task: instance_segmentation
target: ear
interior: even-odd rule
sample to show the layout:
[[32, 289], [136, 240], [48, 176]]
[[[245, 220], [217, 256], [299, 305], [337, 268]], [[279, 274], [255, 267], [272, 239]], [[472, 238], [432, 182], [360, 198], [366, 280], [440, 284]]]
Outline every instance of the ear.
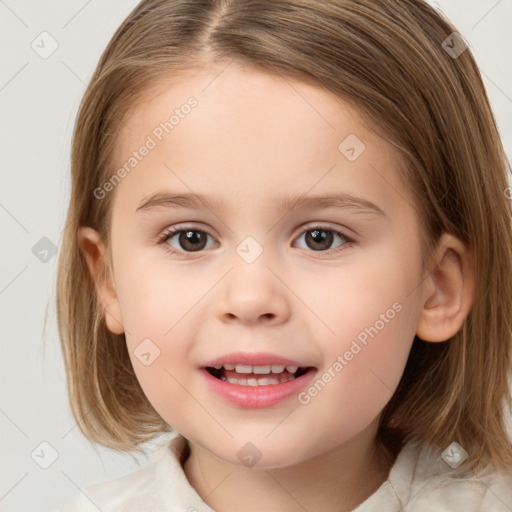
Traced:
[[470, 310], [473, 300], [474, 281], [475, 277], [469, 252], [464, 244], [454, 236], [444, 233], [441, 238], [429, 267], [433, 269], [423, 283], [423, 304], [418, 321], [416, 334], [420, 339], [430, 342], [439, 342], [446, 341], [459, 331]]
[[105, 244], [97, 231], [90, 227], [81, 226], [78, 230], [78, 244], [86, 260], [89, 271], [95, 285], [96, 291], [105, 313], [105, 320], [108, 330], [115, 334], [122, 334], [124, 331], [120, 306], [113, 277], [108, 260], [108, 256]]

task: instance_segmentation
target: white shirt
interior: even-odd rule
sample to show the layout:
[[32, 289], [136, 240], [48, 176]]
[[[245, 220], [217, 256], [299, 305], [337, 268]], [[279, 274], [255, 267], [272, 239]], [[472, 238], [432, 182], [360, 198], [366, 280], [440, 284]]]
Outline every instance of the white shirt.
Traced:
[[[469, 472], [462, 472], [452, 469], [441, 457], [441, 450], [429, 444], [419, 442], [414, 436], [400, 451], [386, 481], [369, 497], [352, 511], [357, 512], [512, 512], [512, 473], [494, 472], [488, 469], [480, 473], [478, 477]], [[89, 487], [65, 508], [61, 512], [116, 512], [215, 512], [200, 497], [188, 481], [180, 462], [187, 448], [187, 442], [180, 434], [175, 433], [163, 454], [159, 459], [143, 468], [126, 476]]]

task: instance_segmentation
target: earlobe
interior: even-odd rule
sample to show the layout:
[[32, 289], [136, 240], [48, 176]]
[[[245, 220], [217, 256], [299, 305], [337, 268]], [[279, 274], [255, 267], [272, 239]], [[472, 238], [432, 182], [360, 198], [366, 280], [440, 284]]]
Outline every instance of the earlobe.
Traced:
[[77, 239], [80, 249], [83, 253], [100, 302], [103, 306], [107, 328], [114, 334], [122, 334], [124, 331], [124, 325], [122, 319], [120, 306], [112, 274], [107, 259], [107, 253], [106, 246], [97, 231], [90, 227], [83, 226], [78, 229]]
[[469, 252], [465, 246], [460, 240], [449, 234], [443, 234], [430, 266], [432, 270], [423, 284], [424, 295], [422, 307], [418, 320], [416, 335], [422, 340], [432, 342], [440, 342], [448, 340], [459, 331], [471, 308], [473, 299], [474, 281], [475, 277]]

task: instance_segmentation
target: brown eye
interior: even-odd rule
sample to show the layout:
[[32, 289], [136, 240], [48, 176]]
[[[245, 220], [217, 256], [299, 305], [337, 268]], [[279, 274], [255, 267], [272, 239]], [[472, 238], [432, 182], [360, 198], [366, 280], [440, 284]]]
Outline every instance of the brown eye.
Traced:
[[328, 231], [324, 230], [315, 230], [307, 231], [305, 240], [307, 245], [314, 250], [324, 250], [329, 249], [333, 241], [334, 237], [332, 233]]
[[[210, 235], [202, 230], [192, 229], [188, 229], [173, 229], [163, 234], [160, 240], [160, 243], [165, 245], [167, 250], [174, 252], [197, 252], [205, 249], [208, 240], [207, 239]], [[174, 244], [169, 241], [175, 240]]]
[[305, 236], [304, 240], [307, 248], [317, 252], [323, 252], [329, 250], [336, 238], [341, 239], [342, 243], [337, 246], [338, 247], [345, 245], [354, 241], [340, 232], [327, 227], [319, 226], [314, 226], [303, 232], [303, 233], [299, 239], [303, 236]]
[[179, 245], [186, 251], [196, 251], [201, 250], [205, 247], [206, 243], [207, 234], [200, 231], [188, 230], [179, 232], [178, 241]]

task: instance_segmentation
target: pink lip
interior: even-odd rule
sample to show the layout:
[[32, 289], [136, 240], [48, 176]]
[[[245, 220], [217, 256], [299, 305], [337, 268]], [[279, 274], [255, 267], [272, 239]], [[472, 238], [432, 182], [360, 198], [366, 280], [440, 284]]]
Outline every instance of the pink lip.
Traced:
[[272, 354], [268, 353], [250, 353], [239, 352], [235, 353], [230, 353], [206, 362], [201, 365], [202, 368], [207, 367], [213, 367], [220, 364], [238, 364], [263, 366], [268, 365], [278, 365], [304, 367], [311, 366], [306, 364]]
[[233, 405], [249, 409], [253, 409], [271, 407], [292, 396], [296, 396], [312, 379], [316, 372], [313, 368], [305, 374], [290, 381], [273, 385], [255, 386], [247, 386], [234, 384], [218, 379], [210, 374], [206, 369], [200, 369], [201, 373], [204, 375], [211, 390], [228, 402]]

